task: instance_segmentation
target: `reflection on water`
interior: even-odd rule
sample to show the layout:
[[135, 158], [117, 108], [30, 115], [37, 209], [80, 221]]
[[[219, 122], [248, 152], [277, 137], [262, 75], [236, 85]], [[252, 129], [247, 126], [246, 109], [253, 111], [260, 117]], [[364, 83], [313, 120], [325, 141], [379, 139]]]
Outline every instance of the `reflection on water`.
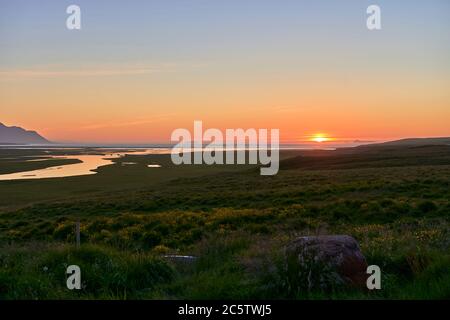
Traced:
[[[45, 156], [45, 159], [28, 159], [23, 161], [44, 161], [50, 159], [76, 159], [82, 161], [81, 163], [62, 165], [54, 166], [46, 168], [7, 174], [0, 174], [0, 180], [10, 180], [31, 179], [54, 178], [88, 175], [96, 174], [95, 170], [100, 167], [108, 165], [114, 164], [113, 159], [125, 156], [127, 154], [136, 155], [159, 154], [170, 153], [170, 149], [158, 149], [149, 149], [119, 153], [110, 153], [103, 155], [76, 155], [54, 156]], [[135, 164], [134, 162], [123, 162], [122, 165], [128, 165]], [[159, 167], [159, 165], [151, 165], [148, 167]]]
[[110, 155], [106, 156], [102, 155], [77, 155], [75, 156], [53, 156], [52, 159], [77, 159], [83, 162], [80, 163], [49, 167], [48, 168], [0, 175], [0, 180], [36, 179], [49, 178], [64, 177], [84, 175], [95, 174], [94, 170], [102, 166], [113, 164], [112, 158], [117, 158], [119, 155]]
[[[118, 148], [109, 148], [102, 147], [94, 149], [96, 152], [105, 154], [87, 154], [75, 155], [53, 156], [29, 156], [21, 157], [25, 162], [42, 161], [50, 159], [79, 159], [81, 163], [62, 165], [28, 171], [19, 172], [8, 174], [0, 174], [0, 180], [40, 179], [45, 178], [56, 178], [96, 174], [95, 170], [100, 167], [108, 165], [114, 164], [113, 159], [122, 157], [128, 154], [133, 155], [168, 154], [172, 152], [188, 152], [182, 148], [174, 148], [173, 150], [169, 148], [139, 148], [126, 150]], [[80, 150], [80, 148], [62, 148], [55, 147], [51, 148], [45, 147], [36, 148], [24, 147], [11, 147], [10, 149], [48, 149], [43, 152], [49, 153], [49, 150]], [[206, 147], [204, 148], [193, 148], [189, 152], [206, 151], [210, 151], [214, 149]], [[296, 148], [283, 147], [279, 150], [293, 150], [312, 149], [296, 147]], [[230, 148], [233, 150], [257, 150], [257, 148]], [[149, 164], [147, 168], [161, 168], [160, 164]], [[135, 162], [121, 162], [121, 166], [135, 165]], [[227, 150], [226, 148], [214, 147], [216, 151], [223, 151]], [[2, 158], [5, 159], [21, 160], [17, 158]], [[27, 157], [34, 157], [31, 159], [23, 159]]]
[[123, 166], [130, 165], [134, 165], [138, 163], [135, 162], [122, 162], [121, 165]]

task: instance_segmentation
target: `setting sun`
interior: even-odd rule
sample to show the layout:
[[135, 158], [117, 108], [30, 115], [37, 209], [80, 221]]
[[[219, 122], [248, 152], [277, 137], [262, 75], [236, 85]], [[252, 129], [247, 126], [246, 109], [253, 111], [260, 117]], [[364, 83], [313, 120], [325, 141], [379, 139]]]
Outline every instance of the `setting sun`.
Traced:
[[318, 142], [318, 143], [325, 142], [330, 140], [326, 135], [322, 134], [316, 134], [312, 136], [311, 141]]

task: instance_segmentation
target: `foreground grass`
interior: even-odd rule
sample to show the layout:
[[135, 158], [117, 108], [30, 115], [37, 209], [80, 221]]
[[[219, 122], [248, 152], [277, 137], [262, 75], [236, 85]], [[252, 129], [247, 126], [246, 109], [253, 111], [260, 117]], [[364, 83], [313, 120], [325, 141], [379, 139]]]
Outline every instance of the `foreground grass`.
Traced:
[[[0, 194], [0, 202], [20, 204], [20, 208], [8, 207], [0, 212], [0, 299], [220, 299], [441, 299], [450, 298], [450, 165], [439, 148], [435, 157], [428, 151], [420, 150], [425, 165], [409, 151], [398, 154], [350, 155], [350, 159], [320, 155], [314, 160], [301, 157], [282, 163], [279, 175], [262, 178], [256, 168], [222, 171], [213, 168], [205, 175], [198, 175], [202, 168], [188, 169], [181, 179], [162, 177], [145, 187], [144, 180], [156, 173], [147, 171], [136, 181], [149, 159], [142, 156], [142, 166], [127, 168], [117, 177], [117, 168], [106, 168], [94, 176], [51, 180], [41, 183], [26, 181], [0, 184], [7, 193]], [[346, 234], [356, 237], [369, 264], [380, 265], [382, 272], [382, 290], [371, 292], [338, 287], [328, 290], [290, 292], [286, 283], [283, 249], [288, 242], [299, 235]], [[67, 291], [65, 269], [70, 264], [79, 264], [82, 270], [83, 288], [80, 292]], [[181, 264], [163, 260], [163, 254], [187, 254], [199, 257], [195, 264]], [[81, 220], [82, 247], [78, 251], [74, 247], [74, 223]], [[64, 193], [51, 191], [65, 186], [84, 195], [65, 198]], [[58, 198], [30, 205], [23, 199], [50, 199], [54, 196]], [[11, 203], [9, 198], [13, 193], [18, 194]], [[98, 193], [104, 184], [106, 192]], [[125, 182], [120, 190], [121, 178]]]
[[[0, 297], [4, 299], [62, 299], [97, 298], [116, 299], [137, 298], [143, 293], [152, 289], [157, 285], [173, 278], [173, 269], [165, 262], [149, 254], [119, 252], [110, 248], [89, 245], [85, 245], [82, 249], [76, 249], [72, 246], [61, 244], [54, 244], [50, 246], [44, 244], [34, 243], [24, 247], [3, 247], [0, 256]], [[82, 291], [71, 291], [67, 289], [65, 272], [68, 266], [73, 264], [78, 265], [82, 270]]]
[[[84, 245], [78, 250], [72, 245], [59, 243], [47, 244], [34, 242], [17, 247], [6, 246], [0, 249], [0, 299], [445, 299], [450, 297], [450, 276], [448, 269], [450, 262], [450, 255], [433, 250], [419, 251], [391, 251], [381, 257], [369, 254], [367, 260], [382, 264], [382, 290], [374, 292], [338, 287], [330, 291], [313, 290], [291, 295], [287, 289], [282, 249], [273, 243], [269, 245], [266, 238], [254, 243], [250, 242], [247, 235], [240, 233], [205, 239], [194, 250], [200, 256], [195, 263], [177, 263], [166, 261], [155, 251], [148, 253], [118, 250], [107, 246], [93, 245]], [[79, 265], [82, 271], [82, 289], [71, 291], [66, 288], [66, 267], [73, 264]]]

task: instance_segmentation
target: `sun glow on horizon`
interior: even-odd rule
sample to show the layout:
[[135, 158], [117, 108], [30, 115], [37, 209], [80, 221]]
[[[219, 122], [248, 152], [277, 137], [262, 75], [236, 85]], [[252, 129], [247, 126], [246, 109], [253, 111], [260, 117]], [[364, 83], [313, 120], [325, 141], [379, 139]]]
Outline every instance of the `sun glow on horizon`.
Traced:
[[330, 141], [330, 139], [327, 135], [320, 133], [316, 133], [318, 134], [314, 134], [310, 139], [311, 141], [319, 143]]

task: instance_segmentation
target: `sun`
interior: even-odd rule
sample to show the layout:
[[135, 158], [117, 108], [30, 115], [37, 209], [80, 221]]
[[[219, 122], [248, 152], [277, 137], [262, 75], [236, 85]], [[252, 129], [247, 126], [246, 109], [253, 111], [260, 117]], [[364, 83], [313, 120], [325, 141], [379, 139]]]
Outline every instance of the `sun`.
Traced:
[[329, 138], [324, 134], [319, 133], [314, 135], [313, 135], [310, 140], [318, 143], [326, 142], [330, 140], [330, 138]]

